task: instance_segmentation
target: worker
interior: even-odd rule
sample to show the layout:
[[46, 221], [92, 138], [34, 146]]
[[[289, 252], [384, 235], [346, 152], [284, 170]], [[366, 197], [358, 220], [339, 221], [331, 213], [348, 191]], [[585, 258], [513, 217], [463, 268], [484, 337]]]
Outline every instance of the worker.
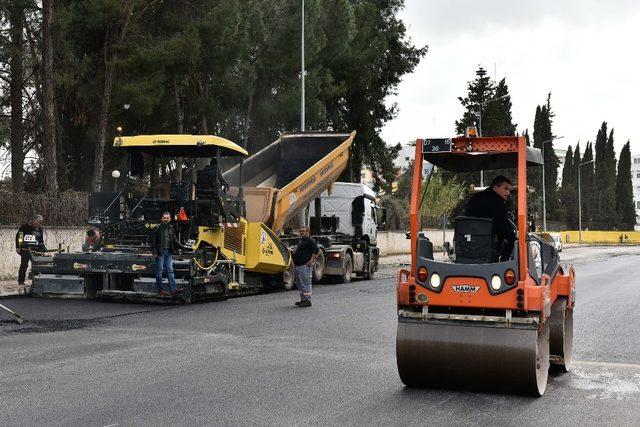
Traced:
[[42, 225], [43, 220], [43, 216], [39, 214], [35, 214], [29, 223], [26, 223], [21, 226], [16, 234], [15, 241], [16, 252], [20, 255], [21, 259], [18, 275], [19, 292], [24, 294], [26, 273], [29, 262], [32, 261], [32, 256], [31, 249], [34, 247], [44, 247], [44, 237]]
[[95, 252], [99, 250], [102, 246], [102, 237], [99, 231], [94, 229], [87, 230], [85, 239], [82, 245], [82, 252]]
[[179, 293], [176, 286], [175, 276], [173, 266], [173, 254], [180, 245], [177, 241], [174, 230], [171, 224], [171, 216], [169, 212], [163, 212], [161, 219], [161, 224], [156, 227], [151, 236], [151, 247], [153, 252], [156, 257], [156, 284], [158, 289], [158, 293], [162, 296], [169, 295], [163, 288], [162, 277], [163, 279], [163, 270], [166, 268], [169, 285], [169, 294], [174, 295]]
[[319, 249], [315, 241], [309, 236], [310, 230], [308, 226], [302, 226], [299, 231], [301, 239], [299, 241], [293, 256], [293, 260], [295, 265], [295, 279], [300, 295], [300, 300], [294, 304], [299, 307], [311, 307], [312, 283], [312, 276], [313, 268]]
[[[228, 183], [224, 179], [218, 167], [216, 158], [212, 158], [209, 165], [204, 168], [201, 172], [201, 178], [198, 183], [198, 187], [202, 189], [213, 189], [217, 190], [219, 189], [222, 193], [226, 193], [229, 187]], [[216, 179], [217, 181], [217, 187], [216, 184]]]
[[510, 222], [506, 203], [511, 194], [512, 188], [512, 182], [507, 178], [503, 176], [496, 176], [489, 187], [482, 191], [473, 195], [469, 201], [465, 215], [468, 216], [482, 218], [488, 218], [493, 220], [494, 233], [498, 236], [498, 251], [501, 260], [508, 260], [511, 255], [516, 237], [512, 223]]

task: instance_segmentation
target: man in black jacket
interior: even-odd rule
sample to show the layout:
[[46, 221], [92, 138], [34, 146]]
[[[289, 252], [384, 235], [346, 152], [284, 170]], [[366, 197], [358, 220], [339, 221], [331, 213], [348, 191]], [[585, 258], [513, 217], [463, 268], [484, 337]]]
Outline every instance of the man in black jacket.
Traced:
[[475, 194], [470, 198], [465, 215], [467, 216], [492, 219], [495, 232], [500, 243], [500, 251], [501, 259], [507, 259], [511, 255], [516, 237], [514, 229], [509, 219], [506, 203], [511, 194], [512, 188], [512, 184], [510, 180], [503, 176], [496, 176], [493, 180], [490, 186], [481, 192]]
[[175, 251], [180, 245], [175, 236], [175, 231], [171, 225], [171, 216], [169, 212], [164, 212], [161, 218], [161, 224], [155, 229], [151, 235], [151, 247], [156, 259], [157, 266], [156, 273], [156, 282], [159, 295], [167, 295], [163, 288], [162, 278], [164, 269], [166, 267], [169, 284], [169, 291], [172, 295], [178, 293], [174, 273], [172, 256]]
[[33, 216], [31, 221], [22, 225], [16, 234], [15, 241], [16, 252], [21, 256], [21, 263], [19, 269], [18, 278], [19, 286], [23, 289], [25, 285], [26, 272], [30, 261], [32, 260], [31, 248], [36, 247], [44, 248], [44, 243], [43, 230], [42, 225], [43, 219], [42, 215], [37, 214]]
[[310, 228], [303, 225], [300, 229], [300, 240], [293, 255], [293, 259], [295, 266], [295, 281], [300, 294], [300, 300], [294, 304], [299, 307], [311, 307], [312, 285], [312, 280], [313, 266], [319, 252], [319, 249], [315, 241], [310, 236]]

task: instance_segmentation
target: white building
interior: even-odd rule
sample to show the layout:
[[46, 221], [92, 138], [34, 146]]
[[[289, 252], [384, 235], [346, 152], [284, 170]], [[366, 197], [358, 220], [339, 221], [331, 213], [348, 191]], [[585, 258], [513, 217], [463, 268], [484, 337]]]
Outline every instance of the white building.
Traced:
[[409, 167], [409, 164], [414, 160], [415, 152], [415, 145], [406, 144], [408, 145], [403, 145], [397, 156], [394, 161], [394, 166], [398, 168], [402, 171]]
[[554, 148], [554, 151], [556, 155], [558, 160], [557, 179], [557, 185], [560, 186], [562, 185], [562, 173], [564, 166], [565, 163], [567, 150], [565, 149], [558, 149]]
[[636, 230], [640, 232], [640, 220], [638, 216], [640, 216], [640, 155], [633, 155], [631, 162], [631, 168], [633, 191], [633, 196], [636, 209]]

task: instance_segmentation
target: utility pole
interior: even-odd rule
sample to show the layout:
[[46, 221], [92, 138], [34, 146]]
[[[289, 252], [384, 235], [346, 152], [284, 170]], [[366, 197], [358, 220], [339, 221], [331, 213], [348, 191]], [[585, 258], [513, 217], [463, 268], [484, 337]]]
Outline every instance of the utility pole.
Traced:
[[306, 128], [305, 123], [305, 0], [301, 0], [302, 5], [301, 10], [301, 109], [300, 128], [301, 132], [304, 132]]

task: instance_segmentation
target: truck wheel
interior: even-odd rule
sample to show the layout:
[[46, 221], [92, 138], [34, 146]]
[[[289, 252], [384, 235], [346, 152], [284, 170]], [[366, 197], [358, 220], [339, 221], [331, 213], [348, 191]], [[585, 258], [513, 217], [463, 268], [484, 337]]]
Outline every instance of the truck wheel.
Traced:
[[293, 263], [293, 261], [287, 270], [287, 271], [283, 272], [282, 275], [282, 289], [286, 291], [292, 290], [294, 288], [295, 268]]
[[324, 251], [320, 250], [314, 264], [313, 271], [312, 280], [313, 278], [313, 283], [320, 283], [322, 279], [324, 274], [325, 262], [325, 256]]
[[377, 259], [373, 258], [374, 259], [370, 259], [369, 264], [368, 270], [365, 274], [364, 277], [366, 280], [370, 280], [374, 278], [375, 272], [377, 269]]
[[344, 283], [348, 283], [351, 281], [351, 277], [353, 270], [353, 262], [352, 257], [348, 252], [345, 256], [344, 270], [344, 274], [342, 278], [342, 282]]

